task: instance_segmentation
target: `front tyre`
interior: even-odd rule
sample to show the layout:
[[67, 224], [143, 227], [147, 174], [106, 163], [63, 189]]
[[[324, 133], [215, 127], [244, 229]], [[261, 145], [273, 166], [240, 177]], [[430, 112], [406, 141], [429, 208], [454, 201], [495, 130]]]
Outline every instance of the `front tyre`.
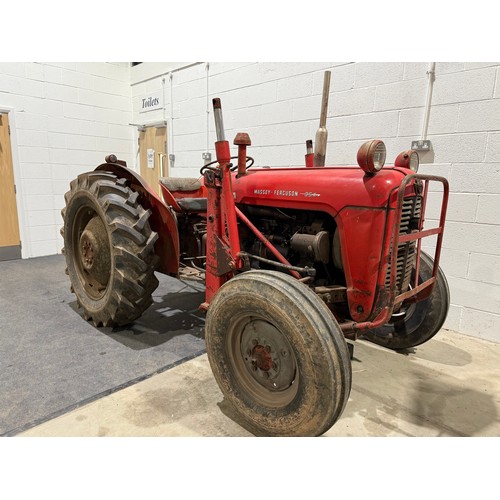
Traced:
[[71, 281], [71, 288], [77, 298], [78, 305], [83, 308], [85, 319], [93, 321], [95, 326], [116, 326], [128, 324], [138, 318], [152, 303], [152, 292], [159, 286], [154, 272], [158, 259], [154, 252], [154, 244], [159, 235], [151, 230], [148, 220], [151, 213], [138, 203], [138, 193], [132, 191], [127, 185], [127, 181], [107, 172], [90, 172], [78, 176], [70, 185], [70, 190], [65, 194], [66, 206], [62, 211], [64, 225], [61, 231], [64, 241], [63, 252], [66, 256], [67, 272]]
[[274, 271], [249, 271], [235, 277], [221, 287], [209, 306], [206, 323], [206, 341], [208, 358], [214, 375], [225, 398], [235, 409], [247, 429], [258, 435], [283, 436], [314, 436], [323, 434], [338, 420], [347, 402], [351, 387], [351, 368], [349, 352], [343, 335], [334, 317], [320, 299], [306, 286], [290, 276]]
[[[449, 287], [444, 273], [438, 267], [437, 279], [431, 295], [426, 299], [417, 303], [409, 304], [406, 308], [404, 302], [400, 312], [392, 317], [390, 322], [383, 326], [363, 333], [364, 338], [376, 344], [395, 350], [412, 348], [430, 340], [441, 328], [444, 323], [449, 309], [450, 299]], [[419, 272], [419, 284], [425, 281], [431, 277], [434, 264], [434, 260], [422, 251]], [[412, 283], [414, 278], [413, 272]]]

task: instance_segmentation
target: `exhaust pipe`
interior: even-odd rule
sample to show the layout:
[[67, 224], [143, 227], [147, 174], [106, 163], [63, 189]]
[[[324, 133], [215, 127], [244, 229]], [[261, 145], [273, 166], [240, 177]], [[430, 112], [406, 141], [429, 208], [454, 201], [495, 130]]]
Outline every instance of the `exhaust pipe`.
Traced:
[[220, 98], [215, 98], [212, 100], [213, 106], [215, 123], [216, 133], [216, 137], [218, 142], [225, 141], [225, 137], [222, 112], [221, 106], [221, 102]]
[[323, 167], [325, 164], [326, 151], [328, 135], [326, 124], [328, 105], [331, 71], [325, 71], [324, 76], [323, 90], [321, 110], [320, 120], [320, 124], [315, 137], [314, 162], [314, 167]]

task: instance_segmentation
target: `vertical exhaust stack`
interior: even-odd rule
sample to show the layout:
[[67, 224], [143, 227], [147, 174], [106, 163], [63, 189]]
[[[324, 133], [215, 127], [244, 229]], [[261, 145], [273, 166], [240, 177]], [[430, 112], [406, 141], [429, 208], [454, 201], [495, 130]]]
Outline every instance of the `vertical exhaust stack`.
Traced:
[[322, 167], [325, 165], [326, 149], [327, 145], [328, 133], [326, 126], [326, 122], [327, 116], [329, 95], [331, 71], [325, 71], [324, 76], [320, 121], [320, 125], [316, 133], [315, 139], [314, 160], [314, 167]]
[[230, 151], [229, 142], [225, 140], [225, 135], [223, 121], [221, 102], [220, 98], [214, 98], [212, 101], [213, 105], [214, 117], [215, 121], [216, 137], [217, 140], [215, 144], [216, 156], [218, 162], [220, 166], [227, 165], [230, 161]]
[[214, 98], [212, 101], [213, 105], [215, 125], [216, 129], [216, 137], [218, 142], [225, 141], [225, 137], [222, 112], [221, 103], [220, 98]]

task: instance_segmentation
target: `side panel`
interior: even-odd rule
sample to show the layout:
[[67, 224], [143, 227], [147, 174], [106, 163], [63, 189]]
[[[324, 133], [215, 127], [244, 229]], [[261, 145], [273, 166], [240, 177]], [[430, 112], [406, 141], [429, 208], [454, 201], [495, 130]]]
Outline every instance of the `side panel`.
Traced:
[[377, 283], [381, 270], [386, 268], [383, 257], [384, 243], [384, 238], [387, 228], [387, 210], [361, 207], [345, 207], [335, 219], [338, 225], [341, 247], [342, 259], [346, 280], [349, 309], [352, 317], [355, 321], [365, 321], [370, 317], [373, 307], [375, 298], [378, 294]]
[[131, 184], [131, 188], [141, 194], [140, 202], [143, 207], [152, 211], [149, 221], [150, 225], [153, 231], [157, 232], [159, 237], [155, 245], [155, 252], [160, 258], [160, 262], [157, 270], [162, 273], [174, 276], [178, 276], [179, 264], [179, 237], [175, 213], [169, 209], [152, 189], [146, 183], [140, 176], [131, 170], [118, 164], [110, 163], [105, 163], [98, 166], [95, 170], [101, 170], [110, 172], [120, 177], [128, 179]]

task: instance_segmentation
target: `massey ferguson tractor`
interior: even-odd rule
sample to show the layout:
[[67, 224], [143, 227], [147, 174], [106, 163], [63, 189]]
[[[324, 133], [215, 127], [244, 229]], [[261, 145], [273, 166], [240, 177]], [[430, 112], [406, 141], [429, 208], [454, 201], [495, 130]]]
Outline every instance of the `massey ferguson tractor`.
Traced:
[[[345, 341], [361, 337], [392, 350], [408, 349], [430, 340], [443, 326], [449, 306], [449, 288], [439, 264], [449, 186], [445, 178], [418, 174], [418, 154], [410, 149], [398, 155], [392, 167], [384, 166], [387, 151], [381, 139], [363, 143], [357, 154], [358, 167], [325, 167], [327, 137], [326, 122], [330, 73], [325, 73], [320, 123], [314, 146], [307, 140], [304, 168], [256, 168], [246, 151], [251, 142], [247, 133], [236, 134], [237, 156], [231, 156], [229, 141], [225, 139], [220, 98], [213, 99], [217, 141], [215, 147], [217, 160], [202, 167], [199, 178], [161, 178], [162, 200], [143, 179], [112, 154], [93, 171], [79, 175], [65, 195], [66, 207], [62, 210], [64, 250], [71, 286], [85, 319], [105, 328], [133, 323], [150, 305], [158, 282], [155, 272], [186, 280], [205, 280], [205, 300], [199, 307], [206, 312], [206, 348], [212, 372], [223, 394], [247, 429], [257, 435], [286, 436], [314, 436], [324, 434], [341, 416], [351, 390], [351, 345]], [[430, 183], [442, 183], [441, 213], [438, 227], [423, 228]], [[435, 235], [435, 251], [432, 257], [421, 250], [422, 239]]]

